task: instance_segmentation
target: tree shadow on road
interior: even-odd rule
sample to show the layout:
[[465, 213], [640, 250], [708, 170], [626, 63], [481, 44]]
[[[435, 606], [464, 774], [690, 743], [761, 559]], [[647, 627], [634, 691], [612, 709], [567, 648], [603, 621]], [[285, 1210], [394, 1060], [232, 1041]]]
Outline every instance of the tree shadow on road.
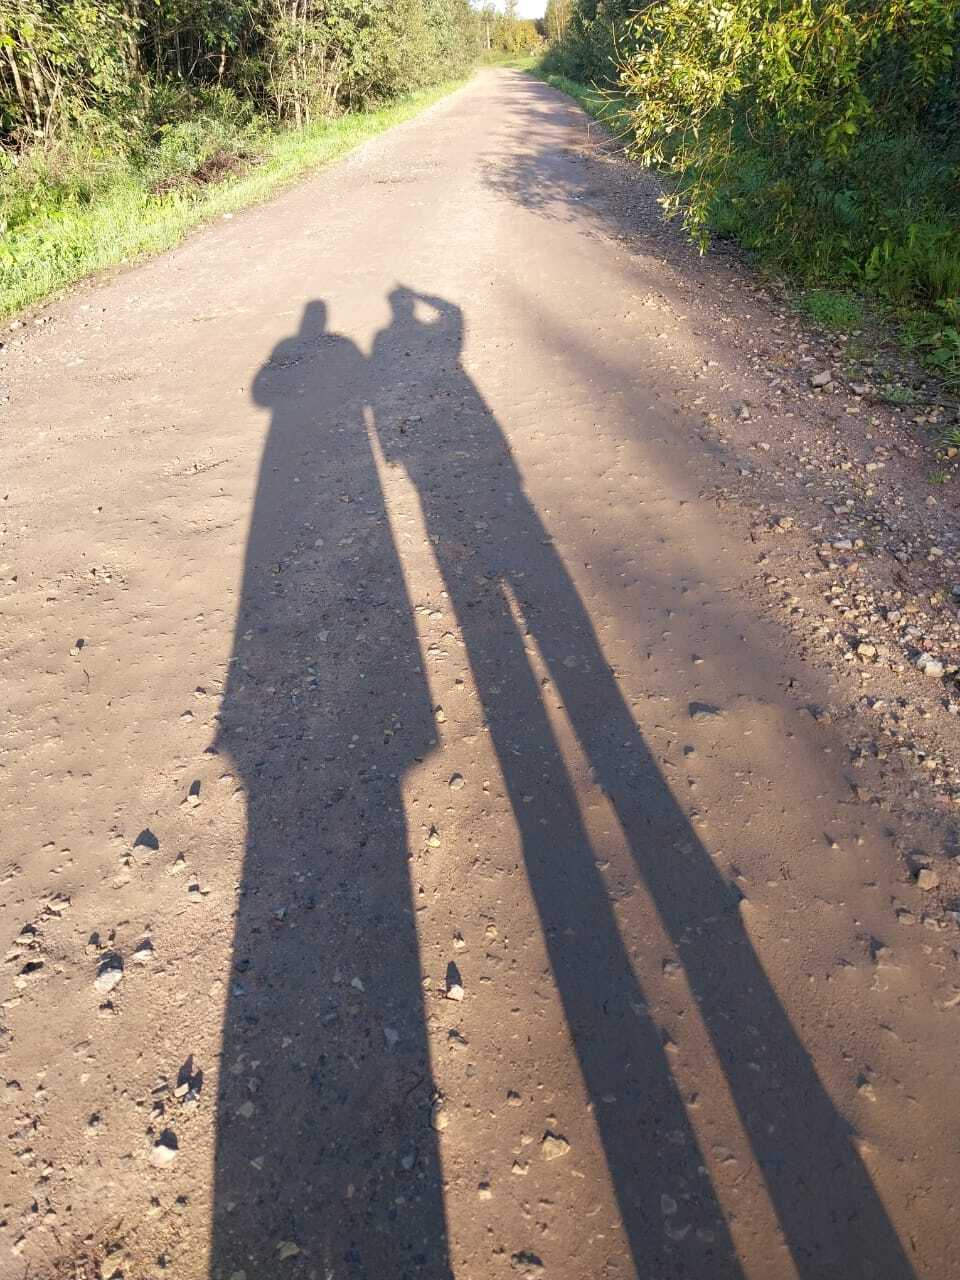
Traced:
[[432, 1094], [401, 790], [404, 773], [434, 747], [433, 719], [399, 555], [393, 542], [363, 411], [368, 406], [383, 457], [404, 467], [416, 490], [437, 562], [453, 606], [522, 842], [525, 868], [584, 1087], [589, 1097], [638, 1277], [729, 1280], [742, 1275], [726, 1221], [598, 867], [524, 641], [535, 641], [585, 755], [616, 813], [638, 872], [677, 951], [797, 1271], [804, 1280], [907, 1280], [913, 1273], [861, 1160], [744, 931], [735, 889], [721, 876], [664, 781], [607, 666], [590, 618], [525, 489], [503, 432], [461, 364], [464, 316], [450, 301], [398, 287], [390, 296], [392, 319], [366, 360], [350, 341], [326, 332], [321, 304], [308, 307], [299, 335], [279, 346], [257, 379], [255, 397], [274, 412], [253, 517], [219, 747], [230, 751], [248, 793], [248, 841], [225, 1026], [218, 1131], [213, 1275], [259, 1277], [294, 1247], [324, 1276], [379, 1279], [450, 1276], [438, 1155], [428, 1116]]

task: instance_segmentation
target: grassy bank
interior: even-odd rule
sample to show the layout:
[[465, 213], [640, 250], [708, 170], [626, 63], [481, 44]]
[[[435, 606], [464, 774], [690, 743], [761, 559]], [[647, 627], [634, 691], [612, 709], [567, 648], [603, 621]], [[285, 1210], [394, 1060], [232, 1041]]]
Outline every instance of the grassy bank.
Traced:
[[541, 64], [535, 64], [527, 69], [538, 78], [572, 97], [594, 118], [604, 119], [611, 114], [612, 101], [610, 95], [602, 93], [594, 87], [569, 78], [562, 74], [545, 70]]
[[7, 317], [94, 272], [172, 247], [197, 225], [263, 199], [294, 179], [337, 158], [373, 136], [417, 114], [464, 82], [460, 79], [409, 94], [384, 107], [321, 121], [302, 130], [268, 129], [258, 123], [236, 128], [220, 119], [197, 120], [187, 129], [169, 132], [157, 147], [139, 155], [81, 143], [36, 152], [0, 175], [0, 317]]

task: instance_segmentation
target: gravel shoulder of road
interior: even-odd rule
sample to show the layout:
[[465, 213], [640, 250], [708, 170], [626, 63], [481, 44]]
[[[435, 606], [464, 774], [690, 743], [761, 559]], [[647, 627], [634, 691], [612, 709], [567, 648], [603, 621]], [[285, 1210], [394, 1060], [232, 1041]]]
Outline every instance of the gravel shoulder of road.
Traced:
[[[666, 366], [676, 373], [675, 413], [678, 430], [689, 432], [702, 459], [706, 494], [740, 530], [755, 602], [791, 634], [804, 660], [832, 671], [838, 696], [831, 706], [809, 709], [816, 720], [843, 725], [849, 741], [849, 766], [873, 781], [859, 789], [894, 811], [906, 829], [929, 829], [931, 847], [904, 849], [904, 872], [912, 878], [933, 864], [941, 883], [930, 901], [948, 913], [929, 915], [931, 928], [960, 924], [960, 526], [954, 489], [937, 481], [931, 442], [949, 414], [936, 401], [936, 386], [879, 332], [849, 335], [825, 333], [798, 312], [787, 290], [766, 279], [734, 245], [718, 244], [701, 257], [676, 225], [659, 216], [657, 177], [624, 157], [618, 143], [598, 124], [589, 125], [583, 152], [591, 163], [580, 199], [596, 208], [597, 222], [629, 252], [656, 255], [663, 267], [663, 289], [646, 297], [643, 306], [663, 319], [659, 337]], [[922, 382], [935, 400], [931, 405], [887, 403], [888, 388]]]

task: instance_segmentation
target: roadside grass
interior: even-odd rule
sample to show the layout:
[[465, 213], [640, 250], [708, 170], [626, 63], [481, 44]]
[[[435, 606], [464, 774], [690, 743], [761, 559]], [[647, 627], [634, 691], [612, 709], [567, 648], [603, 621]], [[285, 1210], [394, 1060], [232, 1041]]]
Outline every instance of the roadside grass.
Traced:
[[239, 130], [209, 130], [201, 146], [185, 138], [179, 155], [138, 162], [118, 150], [82, 151], [79, 147], [30, 157], [25, 165], [0, 173], [0, 318], [7, 318], [95, 272], [173, 247], [198, 225], [262, 200], [309, 171], [333, 161], [370, 138], [416, 115], [464, 83], [462, 78], [409, 94], [383, 107], [318, 122], [300, 131], [269, 129], [253, 124]]
[[815, 288], [802, 292], [796, 299], [796, 308], [825, 330], [848, 334], [865, 328], [868, 323], [868, 313], [863, 299], [851, 293], [825, 288]]
[[572, 80], [559, 73], [544, 71], [535, 62], [527, 69], [537, 78], [560, 90], [576, 100], [589, 115], [610, 124], [611, 131], [615, 131], [616, 101], [614, 96], [595, 87]]
[[479, 65], [483, 67], [504, 67], [527, 71], [533, 69], [538, 60], [538, 55], [525, 53], [513, 54], [494, 53], [484, 53], [480, 59]]

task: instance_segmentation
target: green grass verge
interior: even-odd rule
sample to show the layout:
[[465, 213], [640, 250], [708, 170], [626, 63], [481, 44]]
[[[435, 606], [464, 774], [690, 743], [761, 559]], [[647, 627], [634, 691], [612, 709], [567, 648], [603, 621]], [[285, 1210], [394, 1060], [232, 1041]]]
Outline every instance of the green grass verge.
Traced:
[[863, 298], [849, 292], [816, 287], [801, 293], [796, 300], [797, 309], [803, 314], [814, 320], [821, 328], [832, 332], [849, 333], [864, 329], [869, 322], [868, 312]]
[[503, 67], [522, 70], [531, 70], [538, 61], [537, 56], [533, 54], [495, 54], [491, 53], [482, 55], [480, 65], [486, 67]]
[[32, 198], [23, 214], [24, 192], [17, 193], [21, 211], [13, 226], [5, 215], [3, 195], [0, 202], [0, 318], [6, 318], [81, 279], [106, 268], [171, 248], [196, 226], [266, 198], [296, 178], [347, 153], [370, 138], [414, 116], [464, 83], [462, 78], [413, 93], [381, 108], [320, 122], [301, 131], [266, 131], [244, 139], [244, 149], [255, 153], [258, 163], [208, 186], [188, 183], [158, 193], [148, 172], [131, 164], [115, 163], [79, 197], [67, 182], [63, 198]]
[[537, 78], [560, 90], [577, 101], [592, 117], [604, 120], [611, 111], [612, 98], [594, 87], [572, 80], [561, 74], [543, 70], [541, 66], [535, 63], [526, 69]]

